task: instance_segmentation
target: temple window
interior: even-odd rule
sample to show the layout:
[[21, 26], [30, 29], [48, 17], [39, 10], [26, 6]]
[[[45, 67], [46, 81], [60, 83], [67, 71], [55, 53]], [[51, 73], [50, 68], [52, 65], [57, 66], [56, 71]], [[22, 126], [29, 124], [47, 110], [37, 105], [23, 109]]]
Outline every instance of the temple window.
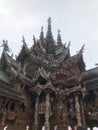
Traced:
[[10, 107], [10, 111], [14, 111], [15, 109], [15, 103], [13, 101]]

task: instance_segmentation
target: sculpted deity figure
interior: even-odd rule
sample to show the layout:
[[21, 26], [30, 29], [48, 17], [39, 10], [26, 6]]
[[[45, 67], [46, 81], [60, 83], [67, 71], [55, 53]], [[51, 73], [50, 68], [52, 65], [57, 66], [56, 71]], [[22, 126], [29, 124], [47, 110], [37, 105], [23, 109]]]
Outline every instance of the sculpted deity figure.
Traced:
[[7, 117], [7, 112], [5, 108], [3, 111], [2, 109], [2, 113], [1, 124], [3, 127], [5, 124], [6, 119]]

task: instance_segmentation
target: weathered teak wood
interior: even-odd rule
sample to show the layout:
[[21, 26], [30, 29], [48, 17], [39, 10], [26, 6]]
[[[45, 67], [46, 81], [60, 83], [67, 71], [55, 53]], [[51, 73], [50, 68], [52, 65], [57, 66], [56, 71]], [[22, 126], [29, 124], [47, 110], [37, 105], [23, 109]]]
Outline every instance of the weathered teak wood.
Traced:
[[[45, 126], [46, 130], [53, 130], [57, 124], [59, 130], [65, 130], [70, 124], [73, 128], [76, 125], [80, 126], [84, 126], [89, 125], [89, 120], [95, 120], [98, 124], [97, 115], [96, 118], [92, 117], [93, 111], [97, 113], [98, 105], [96, 102], [98, 87], [98, 67], [91, 70], [85, 71], [85, 65], [83, 60], [83, 56], [84, 44], [78, 53], [74, 56], [70, 56], [70, 42], [66, 45], [62, 43], [61, 34], [60, 36], [60, 31], [58, 31], [57, 42], [54, 40], [51, 29], [51, 17], [48, 20], [48, 29], [45, 37], [44, 38], [43, 26], [41, 29], [40, 38], [36, 39], [33, 35], [33, 44], [31, 48], [28, 48], [24, 36], [22, 39], [23, 45], [19, 54], [15, 59], [7, 52], [10, 51], [8, 45], [8, 41], [4, 40], [3, 41], [2, 47], [4, 47], [2, 55], [0, 61], [0, 113], [0, 122], [2, 126], [6, 125], [6, 124], [15, 126], [22, 125], [31, 125], [33, 130], [38, 130], [42, 129], [42, 126]], [[92, 102], [94, 103], [92, 108]], [[90, 115], [87, 114], [90, 113]]]

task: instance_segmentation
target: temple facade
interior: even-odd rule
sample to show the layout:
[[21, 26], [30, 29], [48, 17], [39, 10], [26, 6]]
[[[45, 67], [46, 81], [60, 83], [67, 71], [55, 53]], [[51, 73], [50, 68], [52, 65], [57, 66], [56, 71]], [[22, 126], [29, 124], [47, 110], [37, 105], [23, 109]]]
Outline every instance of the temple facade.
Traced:
[[48, 19], [48, 25], [46, 37], [44, 37], [43, 27], [42, 26], [40, 36], [37, 40], [33, 35], [33, 40], [32, 47], [28, 48], [27, 44], [24, 37], [22, 41], [23, 45], [20, 52], [16, 58], [16, 59], [12, 57], [9, 53], [10, 50], [8, 46], [8, 41], [4, 40], [2, 44], [3, 50], [0, 60], [0, 122], [1, 126], [9, 125], [13, 126], [26, 125], [32, 126], [32, 130], [41, 130], [44, 125], [45, 130], [54, 130], [56, 125], [60, 130], [67, 130], [67, 127], [70, 126], [72, 127], [77, 126], [89, 127], [98, 126], [98, 67], [87, 70], [85, 68], [85, 64], [83, 58], [83, 54], [84, 44], [81, 48], [76, 55], [70, 56], [70, 42], [63, 45], [59, 29], [58, 31], [57, 40], [54, 40], [52, 33], [51, 26], [51, 18]]

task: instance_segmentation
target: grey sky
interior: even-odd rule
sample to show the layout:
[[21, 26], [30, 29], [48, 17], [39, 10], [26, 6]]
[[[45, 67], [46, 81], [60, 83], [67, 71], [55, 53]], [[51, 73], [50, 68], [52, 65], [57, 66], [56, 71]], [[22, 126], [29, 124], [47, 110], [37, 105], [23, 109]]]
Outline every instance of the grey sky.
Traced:
[[[14, 54], [18, 54], [21, 48], [22, 44], [22, 42], [21, 41], [23, 34], [29, 47], [31, 47], [33, 43], [32, 41], [33, 37], [33, 33], [37, 39], [38, 38], [40, 33], [41, 26], [43, 25], [44, 27], [44, 33], [46, 36], [47, 26], [47, 21], [48, 17], [52, 17], [52, 29], [53, 35], [56, 40], [57, 36], [57, 30], [60, 29], [61, 31], [62, 40], [65, 44], [65, 42], [69, 42], [71, 39], [71, 45], [70, 49], [71, 51], [71, 55], [73, 55], [77, 53], [84, 43], [85, 45], [84, 56], [84, 60], [86, 64], [87, 69], [94, 67], [95, 67], [95, 63], [98, 63], [98, 12], [98, 0], [0, 0], [0, 44], [2, 44], [2, 39], [7, 39], [9, 43], [9, 46]], [[0, 48], [0, 52], [2, 52], [2, 48]]]

